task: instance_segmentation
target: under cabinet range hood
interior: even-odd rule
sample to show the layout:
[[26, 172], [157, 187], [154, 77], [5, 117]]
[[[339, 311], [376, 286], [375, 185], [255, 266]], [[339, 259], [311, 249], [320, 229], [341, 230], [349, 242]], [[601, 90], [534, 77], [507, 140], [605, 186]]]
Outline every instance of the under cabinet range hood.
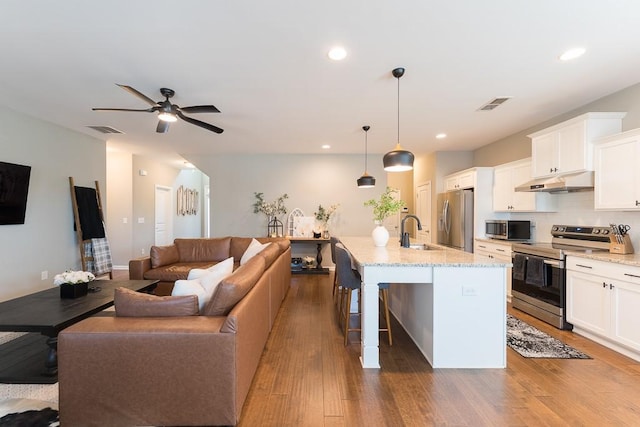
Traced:
[[514, 188], [516, 192], [539, 192], [560, 193], [584, 191], [592, 191], [594, 187], [594, 171], [583, 171], [574, 173], [558, 175], [557, 176], [534, 179]]

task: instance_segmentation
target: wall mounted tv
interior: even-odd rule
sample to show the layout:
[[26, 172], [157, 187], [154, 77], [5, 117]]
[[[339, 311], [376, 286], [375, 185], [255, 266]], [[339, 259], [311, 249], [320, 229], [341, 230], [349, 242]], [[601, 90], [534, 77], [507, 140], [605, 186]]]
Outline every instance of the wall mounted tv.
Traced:
[[31, 168], [30, 166], [19, 165], [5, 162], [0, 162], [0, 225], [19, 224], [24, 224]]

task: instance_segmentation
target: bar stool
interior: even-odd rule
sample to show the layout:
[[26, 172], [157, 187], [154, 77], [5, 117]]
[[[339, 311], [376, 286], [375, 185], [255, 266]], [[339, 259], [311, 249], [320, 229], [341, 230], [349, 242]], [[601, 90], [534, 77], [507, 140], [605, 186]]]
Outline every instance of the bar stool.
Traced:
[[[351, 255], [348, 251], [340, 242], [335, 245], [336, 267], [336, 273], [338, 277], [338, 284], [341, 288], [340, 294], [339, 323], [344, 320], [344, 345], [348, 345], [348, 333], [352, 331], [361, 331], [361, 328], [349, 328], [350, 318], [352, 314], [350, 311], [352, 295], [353, 290], [360, 291], [361, 285], [361, 278], [359, 273], [352, 269], [352, 259]], [[392, 347], [392, 336], [389, 311], [388, 306], [388, 293], [389, 283], [380, 283], [379, 288], [382, 298], [386, 328], [380, 328], [379, 331], [387, 331], [389, 344]], [[352, 313], [360, 316], [360, 308], [357, 313]]]

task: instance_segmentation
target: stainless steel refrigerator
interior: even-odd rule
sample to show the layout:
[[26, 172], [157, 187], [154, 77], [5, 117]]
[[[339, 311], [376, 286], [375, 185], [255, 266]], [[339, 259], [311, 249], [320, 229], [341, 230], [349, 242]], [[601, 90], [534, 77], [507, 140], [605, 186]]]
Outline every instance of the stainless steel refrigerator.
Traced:
[[474, 234], [473, 225], [473, 213], [474, 209], [473, 204], [473, 190], [461, 190], [443, 193], [438, 194], [437, 199], [438, 225], [437, 236], [437, 243], [443, 245], [473, 253], [473, 238]]

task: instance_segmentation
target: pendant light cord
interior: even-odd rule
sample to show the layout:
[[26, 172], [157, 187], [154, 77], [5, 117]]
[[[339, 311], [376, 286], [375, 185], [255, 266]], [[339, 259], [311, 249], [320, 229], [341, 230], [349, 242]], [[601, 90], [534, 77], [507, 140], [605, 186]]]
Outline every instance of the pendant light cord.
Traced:
[[368, 143], [368, 131], [365, 131], [365, 174], [369, 173], [368, 172], [367, 161]]
[[400, 131], [400, 126], [399, 122], [400, 118], [400, 77], [397, 77], [398, 84], [397, 97], [397, 143], [399, 146], [400, 142], [400, 137], [399, 139]]

